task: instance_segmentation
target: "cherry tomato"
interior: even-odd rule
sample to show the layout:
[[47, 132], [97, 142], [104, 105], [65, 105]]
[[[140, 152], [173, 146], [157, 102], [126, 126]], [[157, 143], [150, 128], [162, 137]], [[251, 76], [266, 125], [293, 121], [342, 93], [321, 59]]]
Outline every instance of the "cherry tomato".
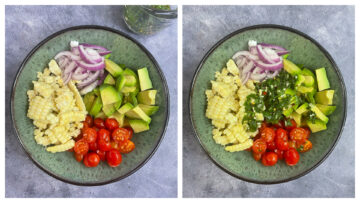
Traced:
[[106, 142], [110, 142], [110, 132], [108, 130], [104, 129], [100, 129], [97, 133], [97, 138], [98, 142], [100, 140], [105, 140]]
[[98, 141], [98, 149], [102, 150], [103, 151], [107, 151], [111, 150], [111, 145], [110, 141], [107, 141], [102, 139]]
[[295, 141], [300, 144], [302, 144], [306, 139], [307, 134], [306, 130], [305, 130], [302, 128], [295, 128], [290, 131], [290, 139]]
[[253, 144], [252, 148], [253, 152], [262, 154], [263, 153], [266, 151], [267, 147], [266, 142], [262, 139], [261, 138], [256, 140], [255, 141]]
[[312, 144], [309, 140], [305, 140], [304, 144], [303, 142], [299, 147], [298, 145], [298, 150], [301, 152], [306, 152], [310, 150], [311, 148], [312, 150]]
[[290, 131], [295, 128], [297, 127], [297, 125], [294, 119], [292, 119], [290, 120], [291, 124], [292, 125], [286, 126], [287, 125], [284, 126], [286, 130]]
[[79, 162], [81, 162], [83, 159], [84, 155], [80, 154], [74, 153], [75, 159]]
[[129, 132], [129, 138], [127, 139], [131, 140], [133, 136], [133, 129], [130, 127], [125, 127], [125, 130], [126, 128]]
[[275, 140], [280, 139], [285, 141], [289, 140], [288, 139], [287, 131], [281, 128], [280, 128], [276, 130], [276, 136]]
[[120, 149], [118, 150], [122, 153], [129, 153], [135, 149], [135, 144], [133, 142], [129, 140], [125, 140], [124, 142], [119, 143], [119, 144]]
[[83, 139], [80, 140], [75, 143], [74, 149], [75, 153], [84, 155], [88, 152], [89, 148], [89, 146], [87, 142]]
[[93, 120], [95, 126], [101, 129], [101, 128], [105, 128], [105, 123], [103, 119], [99, 118], [95, 118], [94, 121]]
[[107, 151], [106, 158], [107, 162], [110, 167], [114, 167], [118, 166], [121, 162], [122, 161], [122, 157], [119, 151], [114, 149], [113, 149], [108, 152]]
[[277, 149], [282, 150], [288, 150], [289, 148], [289, 143], [290, 142], [286, 141], [280, 139], [277, 139], [276, 141], [276, 145]]
[[96, 153], [99, 155], [100, 159], [100, 160], [105, 161], [106, 159], [106, 152], [98, 149], [97, 151], [96, 149]]
[[268, 142], [267, 145], [267, 149], [271, 151], [275, 150], [276, 149], [276, 145], [275, 141], [271, 141], [273, 142]]
[[85, 123], [89, 124], [88, 125], [88, 127], [92, 127], [93, 125], [93, 120], [91, 116], [89, 115], [87, 115], [85, 119]]
[[97, 127], [95, 126], [91, 127], [96, 130], [97, 133], [100, 129]]
[[98, 154], [93, 152], [92, 152], [88, 154], [87, 155], [87, 160], [89, 167], [95, 167], [99, 164], [100, 160], [100, 158]]
[[264, 160], [261, 161], [266, 163], [264, 164], [267, 166], [272, 166], [276, 164], [278, 160], [278, 155], [274, 152], [267, 152], [262, 156], [262, 160], [263, 159], [265, 160], [263, 161]]
[[82, 126], [81, 133], [82, 133], [88, 128], [90, 127], [88, 123], [84, 121], [83, 124], [83, 128]]
[[269, 166], [266, 159], [265, 160], [265, 156], [262, 156], [261, 159], [262, 164], [265, 166]]
[[73, 139], [76, 141], [78, 141], [82, 139], [83, 138], [83, 134], [81, 133], [75, 138]]
[[275, 140], [276, 146], [279, 150], [287, 150], [289, 147], [287, 132], [287, 131], [281, 128], [280, 128], [276, 130], [276, 136]]
[[262, 154], [257, 153], [253, 152], [252, 151], [253, 158], [257, 161], [261, 159], [262, 155]]
[[83, 135], [84, 140], [89, 143], [93, 143], [96, 142], [97, 138], [97, 133], [95, 129], [92, 128], [88, 128], [84, 130]]
[[284, 155], [285, 161], [289, 166], [293, 166], [297, 164], [300, 158], [299, 154], [296, 149], [292, 148], [290, 148], [290, 149], [284, 152]]
[[86, 167], [91, 167], [88, 162], [88, 157], [87, 159], [88, 155], [87, 153], [83, 158], [83, 162]]
[[92, 142], [94, 143], [89, 143], [89, 150], [95, 152], [98, 148], [98, 143], [96, 142]]
[[275, 137], [275, 131], [271, 128], [267, 127], [263, 129], [260, 133], [262, 139], [266, 141], [265, 142], [269, 143], [270, 142], [274, 141]]
[[118, 142], [112, 140], [110, 143], [112, 148], [113, 149], [120, 150], [120, 146]]
[[111, 131], [114, 130], [119, 127], [119, 124], [116, 119], [112, 118], [107, 118], [105, 122], [105, 125], [107, 129]]
[[73, 152], [74, 152], [74, 147], [73, 147], [70, 149], [66, 151]]
[[297, 146], [297, 145], [295, 141], [288, 141], [289, 145], [289, 148], [295, 148], [296, 150]]
[[283, 158], [284, 151], [283, 150], [275, 149], [274, 152], [278, 155], [278, 159], [280, 160], [284, 159]]
[[274, 127], [278, 129], [279, 128], [284, 128], [284, 121], [280, 120], [278, 123], [273, 125]]
[[260, 130], [259, 128], [259, 132], [260, 132], [267, 127], [268, 127], [268, 124], [264, 121], [261, 125]]
[[130, 134], [128, 130], [124, 128], [119, 128], [115, 129], [112, 133], [112, 139], [117, 142], [122, 142], [126, 140], [128, 140], [129, 136], [129, 134]]
[[305, 130], [306, 134], [306, 139], [309, 139], [311, 132], [309, 128], [302, 128]]

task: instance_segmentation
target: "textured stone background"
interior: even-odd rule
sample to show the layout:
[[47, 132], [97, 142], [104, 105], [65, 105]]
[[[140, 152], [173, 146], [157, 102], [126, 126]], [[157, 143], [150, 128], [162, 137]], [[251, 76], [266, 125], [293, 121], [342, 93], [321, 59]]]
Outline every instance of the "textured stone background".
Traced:
[[[354, 83], [354, 6], [348, 6], [183, 6], [183, 103], [184, 107], [183, 154], [183, 197], [355, 197], [354, 157], [354, 96], [355, 92]], [[299, 30], [309, 35], [321, 44], [332, 56], [341, 70], [346, 84], [348, 96], [348, 112], [347, 121], [342, 136], [333, 152], [320, 166], [305, 176], [287, 183], [272, 185], [259, 185], [238, 180], [224, 172], [211, 161], [204, 152], [194, 135], [189, 118], [188, 101], [191, 80], [198, 64], [209, 49], [218, 41], [235, 30], [251, 25], [267, 23], [285, 25]]]
[[[122, 6], [6, 6], [6, 128], [6, 197], [177, 197], [177, 191], [177, 74], [177, 21], [154, 36], [141, 36], [130, 33], [122, 19]], [[142, 43], [154, 56], [162, 68], [168, 82], [170, 97], [170, 117], [166, 135], [157, 151], [147, 164], [146, 164], [134, 174], [118, 182], [102, 186], [90, 187], [76, 186], [64, 183], [48, 175], [32, 163], [23, 150], [15, 134], [9, 114], [11, 87], [17, 71], [22, 61], [34, 46], [51, 34], [60, 30], [73, 26], [88, 24], [101, 25], [111, 27], [127, 33]]]

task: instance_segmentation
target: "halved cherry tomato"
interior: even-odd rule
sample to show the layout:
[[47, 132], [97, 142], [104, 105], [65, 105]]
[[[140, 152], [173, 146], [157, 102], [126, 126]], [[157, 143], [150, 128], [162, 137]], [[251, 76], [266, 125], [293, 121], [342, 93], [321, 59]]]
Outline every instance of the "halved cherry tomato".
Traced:
[[275, 149], [274, 152], [278, 155], [278, 159], [280, 160], [284, 159], [283, 158], [284, 151], [283, 150]]
[[84, 130], [83, 134], [83, 138], [86, 142], [91, 143], [92, 143], [96, 142], [97, 138], [97, 133], [95, 129], [91, 128], [88, 128]]
[[128, 153], [134, 150], [135, 148], [135, 144], [130, 140], [125, 140], [124, 142], [120, 142], [119, 145], [120, 149], [118, 150], [122, 153]]
[[129, 136], [128, 139], [131, 140], [133, 136], [133, 129], [130, 127], [125, 127], [125, 130], [126, 128], [129, 132]]
[[276, 146], [279, 150], [287, 150], [289, 147], [287, 132], [287, 131], [281, 128], [280, 128], [276, 130], [276, 136], [275, 140]]
[[88, 125], [88, 127], [92, 127], [93, 125], [93, 118], [89, 115], [87, 115], [85, 119], [85, 123], [89, 124]]
[[113, 149], [108, 152], [107, 151], [106, 158], [107, 162], [109, 166], [114, 167], [118, 166], [121, 162], [122, 161], [122, 157], [119, 151], [114, 149]]
[[290, 148], [290, 149], [284, 152], [284, 157], [285, 161], [289, 166], [293, 166], [297, 164], [300, 158], [299, 154], [297, 150], [293, 148]]
[[272, 166], [276, 164], [278, 160], [278, 155], [274, 152], [266, 152], [262, 157], [262, 163], [266, 163], [263, 165], [268, 166]]
[[262, 155], [262, 154], [257, 153], [253, 152], [252, 151], [253, 158], [257, 161], [261, 159]]
[[117, 142], [122, 142], [129, 139], [130, 135], [128, 134], [130, 134], [128, 130], [124, 128], [119, 128], [115, 129], [112, 133], [112, 139]]
[[98, 141], [98, 149], [99, 149], [103, 151], [107, 151], [111, 150], [111, 145], [110, 141], [106, 141], [106, 140], [101, 139], [99, 140]]
[[87, 153], [86, 159], [87, 157], [87, 162], [90, 168], [91, 167], [95, 167], [99, 164], [100, 160], [100, 158], [98, 154], [93, 152], [92, 152], [88, 154]]
[[82, 133], [88, 128], [90, 127], [88, 123], [84, 121], [83, 124], [83, 128], [82, 126], [81, 133]]
[[75, 143], [74, 149], [75, 153], [84, 155], [87, 154], [88, 150], [89, 150], [89, 146], [87, 142], [83, 139], [80, 140]]
[[297, 147], [298, 151], [303, 152], [301, 153], [305, 152], [310, 151], [308, 150], [312, 149], [312, 143], [308, 140], [304, 140], [306, 141]]
[[106, 142], [110, 142], [110, 132], [108, 130], [104, 129], [100, 129], [97, 133], [97, 138], [98, 142], [100, 140], [105, 140]]
[[290, 142], [279, 139], [277, 139], [276, 142], [277, 149], [282, 150], [288, 150], [289, 148], [289, 143]]
[[280, 128], [276, 130], [276, 136], [275, 140], [278, 139], [280, 139], [286, 141], [288, 140], [288, 136], [287, 131], [281, 128]]
[[297, 146], [296, 142], [291, 140], [292, 141], [288, 141], [289, 145], [289, 148], [295, 148], [295, 150]]
[[95, 152], [98, 148], [98, 143], [96, 142], [92, 142], [94, 143], [89, 143], [89, 151], [91, 151]]
[[98, 149], [97, 151], [96, 149], [96, 152], [99, 156], [102, 161], [105, 161], [106, 159], [106, 152]]
[[300, 144], [301, 144], [306, 140], [307, 134], [306, 130], [302, 128], [295, 128], [290, 131], [290, 139], [295, 141]]
[[100, 129], [97, 127], [95, 126], [91, 127], [96, 130], [97, 133]]
[[103, 119], [99, 118], [95, 118], [94, 121], [94, 125], [99, 128], [102, 129], [100, 128], [105, 128], [105, 123]]
[[105, 125], [107, 129], [111, 131], [114, 130], [119, 127], [119, 124], [116, 119], [112, 118], [107, 118], [105, 122]]
[[297, 127], [297, 125], [294, 119], [292, 119], [290, 120], [291, 124], [292, 125], [286, 126], [287, 125], [284, 126], [286, 130], [290, 131], [295, 128]]
[[119, 143], [113, 140], [110, 142], [112, 149], [120, 150], [120, 148]]
[[274, 141], [275, 137], [275, 132], [272, 128], [266, 127], [261, 131], [260, 132], [261, 138], [266, 142], [268, 143]]
[[271, 141], [273, 142], [268, 142], [267, 145], [267, 149], [271, 151], [275, 150], [276, 149], [276, 145], [275, 141]]
[[84, 155], [80, 154], [74, 153], [75, 159], [79, 162], [81, 162], [83, 159]]
[[261, 138], [256, 140], [255, 141], [253, 144], [252, 149], [255, 153], [259, 153], [261, 154], [265, 152], [266, 152], [267, 147], [266, 142], [262, 139]]
[[88, 155], [87, 153], [83, 158], [83, 162], [86, 167], [90, 167], [89, 163], [88, 162], [88, 157], [87, 159]]

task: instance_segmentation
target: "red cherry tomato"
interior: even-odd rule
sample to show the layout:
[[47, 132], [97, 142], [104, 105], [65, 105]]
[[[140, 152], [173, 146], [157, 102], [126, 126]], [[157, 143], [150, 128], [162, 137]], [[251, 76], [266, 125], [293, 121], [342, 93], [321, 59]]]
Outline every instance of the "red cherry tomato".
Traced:
[[108, 130], [104, 129], [100, 129], [97, 133], [97, 138], [98, 142], [100, 140], [105, 140], [106, 142], [110, 142], [110, 132]]
[[299, 154], [296, 149], [292, 148], [290, 148], [290, 149], [284, 152], [284, 157], [285, 161], [289, 166], [293, 166], [297, 164], [300, 158]]
[[284, 126], [286, 130], [290, 131], [295, 128], [297, 127], [297, 125], [294, 119], [292, 119], [290, 120], [291, 124], [292, 125], [286, 126], [287, 125]]
[[105, 128], [105, 123], [103, 119], [99, 118], [95, 118], [94, 121], [94, 125], [99, 128], [102, 129], [100, 128]]
[[98, 141], [98, 149], [102, 150], [103, 151], [107, 151], [111, 150], [111, 145], [110, 141], [107, 141], [102, 139]]
[[74, 153], [75, 159], [79, 162], [81, 162], [83, 159], [84, 155], [80, 154]]
[[95, 167], [99, 164], [100, 160], [100, 158], [98, 154], [93, 152], [92, 152], [88, 154], [87, 155], [87, 160], [89, 167]]
[[133, 129], [130, 127], [125, 127], [125, 130], [126, 128], [129, 132], [129, 138], [127, 139], [131, 140], [133, 136]]
[[81, 132], [75, 139], [74, 137], [75, 142], [81, 140], [83, 138], [83, 134]]
[[267, 127], [268, 127], [268, 124], [264, 121], [261, 125], [260, 130], [259, 128], [259, 132], [260, 132]]
[[119, 128], [115, 129], [112, 133], [112, 139], [117, 142], [122, 142], [129, 139], [130, 135], [129, 131], [127, 129], [123, 128]]
[[91, 127], [96, 130], [97, 133], [100, 129], [97, 127], [95, 126]]
[[122, 153], [129, 153], [135, 149], [135, 145], [132, 141], [128, 140], [123, 141], [125, 142], [120, 142], [119, 144], [120, 146], [119, 147], [121, 148], [118, 150]]
[[89, 150], [89, 146], [87, 142], [83, 139], [80, 140], [75, 143], [74, 149], [75, 153], [84, 155], [87, 154], [88, 150]]
[[271, 128], [267, 127], [263, 129], [260, 133], [262, 139], [266, 141], [265, 142], [269, 143], [270, 142], [274, 141], [275, 137], [275, 131]]
[[257, 161], [261, 159], [262, 155], [262, 154], [257, 153], [253, 152], [252, 151], [253, 158]]
[[120, 150], [120, 147], [118, 142], [112, 140], [110, 143], [111, 144], [111, 148], [113, 149]]
[[116, 166], [120, 165], [121, 161], [122, 161], [122, 157], [119, 151], [114, 149], [113, 149], [108, 152], [107, 151], [106, 158], [107, 162], [110, 167], [118, 167]]
[[89, 115], [87, 115], [85, 119], [85, 123], [89, 124], [88, 125], [88, 127], [92, 127], [93, 125], [93, 120], [91, 116]]
[[95, 129], [91, 128], [88, 128], [84, 130], [83, 134], [83, 138], [86, 142], [91, 143], [92, 143], [96, 142], [97, 138], [97, 133]]
[[295, 128], [290, 131], [290, 139], [295, 141], [300, 144], [301, 144], [306, 141], [307, 134], [306, 130], [302, 128]]
[[296, 150], [297, 146], [297, 145], [295, 141], [288, 141], [289, 145], [289, 148], [295, 148]]
[[276, 164], [278, 160], [278, 155], [276, 153], [272, 152], [266, 152], [262, 157], [262, 163], [266, 163], [263, 165], [268, 166], [272, 166]]
[[96, 153], [99, 155], [100, 159], [100, 160], [105, 161], [106, 159], [106, 152], [104, 151], [102, 151], [98, 149], [97, 151], [96, 149]]
[[311, 148], [312, 150], [312, 144], [309, 140], [305, 140], [305, 142], [301, 144], [297, 147], [298, 150], [303, 153], [304, 152], [306, 152], [310, 150]]
[[82, 133], [88, 128], [90, 127], [88, 123], [84, 121], [83, 124], [83, 128], [82, 126], [81, 133]]
[[280, 128], [276, 130], [276, 135], [275, 140], [278, 139], [285, 140], [283, 141], [288, 141], [288, 136], [287, 131], [281, 128]]
[[306, 139], [309, 139], [311, 132], [309, 128], [302, 128], [305, 130], [306, 134]]
[[119, 124], [116, 119], [112, 118], [107, 118], [105, 122], [105, 125], [107, 129], [111, 131], [119, 127]]
[[275, 150], [276, 149], [276, 145], [275, 141], [271, 141], [273, 142], [268, 142], [267, 145], [267, 149], [271, 151]]
[[89, 143], [89, 150], [95, 152], [98, 148], [98, 143], [96, 142], [92, 142], [94, 143]]
[[281, 128], [280, 128], [276, 130], [276, 136], [275, 140], [276, 146], [279, 150], [287, 150], [289, 147], [287, 132], [287, 131]]
[[277, 149], [282, 150], [288, 150], [289, 148], [289, 143], [290, 142], [286, 141], [280, 139], [277, 139], [276, 141], [276, 145]]
[[283, 158], [284, 151], [283, 150], [275, 149], [274, 152], [278, 155], [278, 159], [280, 160], [284, 159]]
[[87, 159], [88, 155], [89, 154], [86, 154], [83, 159], [83, 162], [86, 167], [91, 167], [88, 162], [88, 157]]
[[267, 148], [266, 142], [262, 139], [261, 138], [256, 140], [255, 141], [253, 144], [252, 149], [255, 153], [259, 153], [261, 154], [265, 152]]

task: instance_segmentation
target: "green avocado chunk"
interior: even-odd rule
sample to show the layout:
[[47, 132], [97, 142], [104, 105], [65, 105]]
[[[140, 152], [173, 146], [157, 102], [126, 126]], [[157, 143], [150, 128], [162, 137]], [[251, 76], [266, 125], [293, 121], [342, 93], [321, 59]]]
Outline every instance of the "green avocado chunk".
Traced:
[[136, 86], [132, 86], [130, 87], [124, 86], [121, 90], [122, 93], [131, 93], [136, 91]]
[[308, 111], [307, 107], [308, 109], [309, 104], [307, 103], [302, 104], [298, 109], [297, 107], [296, 111], [299, 115], [300, 114], [306, 113]]
[[306, 93], [311, 93], [313, 91], [314, 87], [310, 87], [301, 86], [297, 87], [297, 90], [301, 93], [305, 94]]
[[316, 103], [317, 103], [325, 105], [332, 105], [333, 103], [334, 92], [336, 91], [333, 90], [323, 90], [325, 91], [317, 92], [315, 95], [315, 99]]
[[125, 115], [130, 118], [136, 119], [140, 119], [145, 121], [145, 122], [149, 123], [151, 122], [151, 118], [147, 115], [144, 112], [139, 106], [137, 106], [132, 109], [126, 112]]
[[318, 87], [318, 91], [322, 91], [323, 90], [328, 89], [330, 88], [330, 84], [327, 77], [325, 68], [320, 68], [315, 70], [316, 74], [316, 75]]
[[137, 119], [133, 120], [130, 120], [128, 121], [131, 127], [134, 131], [136, 133], [138, 133], [149, 130], [150, 128], [149, 129], [149, 124], [146, 122], [142, 120], [138, 120]]
[[297, 125], [297, 126], [301, 126], [302, 122], [301, 118], [302, 120], [302, 115], [297, 113], [297, 112], [294, 111], [290, 116], [290, 117], [294, 119]]
[[121, 109], [118, 109], [118, 111], [120, 114], [124, 114], [129, 111], [133, 108], [135, 107], [130, 103], [128, 103], [124, 104], [124, 105], [119, 108]]
[[328, 121], [328, 117], [321, 112], [319, 108], [315, 105], [310, 103], [309, 106], [310, 106], [310, 110], [314, 112], [316, 116], [326, 124]]
[[115, 85], [115, 81], [113, 77], [110, 75], [112, 74], [108, 74], [105, 78], [103, 84], [104, 82], [104, 84]]
[[102, 84], [100, 87], [100, 93], [102, 102], [104, 106], [109, 105], [107, 104], [112, 104], [117, 102], [122, 101], [122, 94], [117, 91], [116, 90], [113, 86], [106, 84]]
[[88, 112], [90, 111], [93, 104], [97, 96], [96, 95], [94, 91], [92, 91], [86, 94], [85, 95], [83, 99], [84, 105], [85, 103], [86, 111]]
[[315, 82], [314, 78], [311, 76], [303, 76], [305, 77], [304, 84], [305, 86], [309, 87], [313, 87], [313, 86]]
[[312, 133], [313, 133], [325, 130], [327, 129], [326, 123], [325, 123], [322, 121], [318, 119], [314, 119], [316, 120], [313, 122], [309, 120], [306, 123], [307, 125], [310, 129]]
[[144, 91], [152, 88], [153, 87], [150, 78], [147, 68], [141, 68], [143, 69], [138, 69], [138, 74], [140, 86], [141, 91]]
[[295, 75], [300, 73], [301, 71], [301, 69], [292, 62], [287, 59], [283, 59], [283, 63], [285, 71], [286, 71], [292, 75]]
[[121, 92], [121, 91], [125, 85], [126, 81], [126, 78], [122, 75], [120, 75], [116, 80], [115, 86], [117, 91]]
[[112, 76], [116, 78], [116, 77], [120, 76], [123, 71], [123, 69], [114, 62], [109, 59], [105, 59], [105, 68]]
[[137, 105], [149, 116], [153, 115], [154, 114], [158, 111], [159, 107], [160, 106], [154, 106], [142, 104]]
[[126, 83], [125, 81], [125, 86], [135, 86], [137, 81], [135, 76], [131, 75], [124, 75], [125, 79]]
[[142, 104], [151, 105], [155, 105], [155, 102], [157, 90], [145, 90], [147, 91], [142, 91], [138, 93], [137, 98], [138, 102]]
[[92, 106], [89, 112], [90, 115], [95, 117], [101, 110], [103, 105], [102, 102], [101, 98], [99, 97], [97, 97], [92, 105]]
[[336, 106], [331, 106], [320, 104], [316, 104], [316, 106], [323, 114], [327, 116], [328, 115], [332, 114], [336, 109]]
[[116, 112], [116, 110], [114, 106], [114, 104], [108, 104], [104, 106], [103, 106], [102, 110], [108, 118], [110, 116], [115, 112]]

